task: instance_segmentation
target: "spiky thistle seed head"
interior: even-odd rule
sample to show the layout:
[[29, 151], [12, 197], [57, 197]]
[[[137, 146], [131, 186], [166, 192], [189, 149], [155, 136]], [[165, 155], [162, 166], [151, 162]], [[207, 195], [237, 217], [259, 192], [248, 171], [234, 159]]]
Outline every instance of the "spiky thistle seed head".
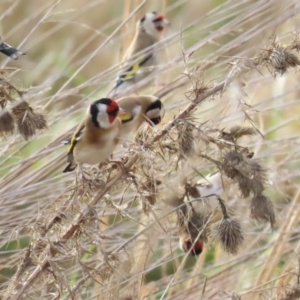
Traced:
[[282, 75], [286, 72], [288, 68], [292, 67], [296, 67], [300, 65], [300, 62], [297, 56], [291, 52], [286, 48], [276, 43], [269, 51], [269, 56], [268, 60], [269, 64], [273, 67], [275, 75], [277, 73], [281, 74]]
[[44, 115], [39, 113], [37, 113], [36, 112], [35, 117], [33, 120], [37, 129], [39, 130], [43, 130], [48, 128], [47, 123], [47, 122]]
[[184, 123], [180, 125], [177, 127], [178, 131], [178, 137], [179, 147], [181, 154], [185, 156], [189, 156], [193, 153], [194, 147], [194, 143], [193, 126], [187, 122], [184, 122]]
[[233, 136], [235, 140], [236, 140], [244, 136], [252, 136], [257, 134], [257, 131], [254, 129], [256, 128], [250, 127], [234, 126], [230, 129], [230, 133], [232, 137]]
[[261, 194], [259, 195], [255, 195], [252, 200], [251, 205], [251, 217], [256, 220], [262, 222], [270, 222], [271, 227], [274, 228], [276, 221], [276, 219], [273, 204], [265, 195]]
[[17, 123], [17, 128], [20, 134], [21, 135], [23, 136], [25, 140], [27, 140], [34, 135], [35, 135], [36, 131], [36, 126], [26, 118], [22, 121], [20, 118]]
[[23, 100], [17, 104], [13, 106], [12, 111], [12, 112], [15, 117], [17, 125], [17, 128], [19, 132], [25, 139], [26, 140], [36, 134], [36, 130], [42, 130], [47, 128], [47, 123], [45, 119], [44, 115], [43, 115], [39, 113], [35, 113], [31, 106], [25, 101]]
[[232, 219], [228, 217], [227, 218], [223, 218], [220, 224], [218, 225], [217, 230], [217, 235], [223, 249], [227, 252], [233, 254], [233, 255], [237, 253], [239, 248], [242, 244], [244, 240], [243, 233], [243, 231], [239, 222], [237, 219]]
[[235, 177], [240, 176], [240, 173], [237, 169], [236, 171], [236, 166], [240, 164], [243, 160], [244, 159], [242, 154], [236, 151], [230, 151], [226, 153], [223, 158], [223, 169], [226, 176], [232, 179], [237, 178]]
[[13, 134], [15, 128], [14, 124], [14, 120], [11, 114], [6, 109], [2, 109], [0, 113], [0, 135], [5, 134]]
[[244, 127], [236, 125], [231, 128], [230, 128], [229, 132], [222, 131], [221, 134], [221, 138], [222, 138], [231, 142], [235, 142], [234, 143], [240, 138], [244, 136], [252, 136], [257, 134], [256, 130], [252, 127]]
[[237, 181], [242, 194], [244, 197], [248, 197], [251, 192], [256, 195], [262, 193], [264, 189], [264, 185], [266, 178], [266, 172], [264, 168], [258, 163], [239, 152], [235, 151], [230, 151], [225, 154], [223, 161], [223, 168], [224, 172], [228, 177]]

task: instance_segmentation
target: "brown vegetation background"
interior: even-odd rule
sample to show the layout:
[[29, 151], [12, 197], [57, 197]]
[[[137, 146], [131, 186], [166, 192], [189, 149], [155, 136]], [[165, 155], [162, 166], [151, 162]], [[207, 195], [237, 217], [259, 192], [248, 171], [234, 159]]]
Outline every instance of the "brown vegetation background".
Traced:
[[[289, 46], [297, 57], [299, 48], [299, 0], [270, 0], [222, 1], [200, 0], [102, 0], [18, 1], [2, 0], [0, 4], [0, 33], [6, 42], [25, 51], [27, 55], [14, 62], [1, 55], [1, 69], [10, 68], [1, 73], [5, 79], [21, 90], [29, 90], [23, 96], [37, 112], [44, 114], [49, 127], [26, 140], [17, 133], [2, 136], [0, 142], [0, 248], [0, 292], [2, 299], [239, 299], [297, 299], [300, 295], [298, 262], [300, 202], [299, 177], [299, 132], [300, 94], [298, 66], [291, 66], [287, 71], [275, 68], [270, 59], [270, 54], [279, 42], [282, 48]], [[60, 143], [71, 134], [74, 127], [82, 118], [90, 102], [106, 95], [111, 88], [122, 56], [134, 31], [135, 22], [147, 11], [162, 11], [172, 23], [164, 33], [160, 53], [160, 64], [153, 83], [144, 87], [143, 93], [155, 93], [161, 97], [167, 111], [163, 122], [152, 130], [139, 135], [141, 141], [129, 152], [121, 148], [116, 155], [128, 159], [128, 174], [124, 177], [109, 166], [102, 170], [89, 170], [95, 179], [87, 190], [75, 182], [75, 173], [62, 174], [66, 159], [66, 148]], [[258, 135], [243, 139], [242, 145], [254, 152], [254, 157], [267, 171], [265, 195], [274, 203], [277, 221], [273, 231], [268, 223], [260, 223], [250, 218], [249, 200], [242, 197], [236, 185], [232, 185], [226, 200], [230, 213], [241, 220], [244, 231], [244, 242], [236, 255], [227, 254], [213, 238], [206, 244], [203, 252], [198, 258], [187, 256], [179, 249], [175, 209], [164, 200], [183, 175], [193, 182], [217, 170], [216, 165], [203, 154], [218, 161], [222, 156], [222, 148], [207, 146], [208, 141], [202, 138], [218, 131], [228, 130], [234, 125], [255, 127]], [[191, 118], [196, 127], [201, 129], [202, 139], [197, 139], [201, 154], [184, 167], [178, 161], [180, 150], [177, 136], [179, 130], [171, 120]], [[257, 57], [266, 52], [267, 59], [256, 65], [236, 67], [243, 59]], [[159, 187], [149, 189], [148, 179], [152, 182], [160, 182]], [[193, 99], [198, 104], [196, 110], [191, 107]], [[178, 115], [185, 109], [189, 112], [185, 115]]]

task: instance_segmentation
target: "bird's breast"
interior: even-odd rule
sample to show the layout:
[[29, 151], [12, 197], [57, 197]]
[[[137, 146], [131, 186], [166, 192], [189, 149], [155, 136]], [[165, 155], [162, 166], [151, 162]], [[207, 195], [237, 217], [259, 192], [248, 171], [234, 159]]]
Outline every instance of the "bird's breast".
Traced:
[[84, 163], [92, 165], [100, 163], [107, 159], [111, 155], [115, 148], [117, 144], [116, 140], [119, 134], [119, 128], [115, 128], [106, 134], [104, 137], [96, 139], [92, 142], [93, 141], [86, 142], [82, 141], [82, 143], [79, 142], [76, 146], [74, 150], [74, 155], [76, 163]]

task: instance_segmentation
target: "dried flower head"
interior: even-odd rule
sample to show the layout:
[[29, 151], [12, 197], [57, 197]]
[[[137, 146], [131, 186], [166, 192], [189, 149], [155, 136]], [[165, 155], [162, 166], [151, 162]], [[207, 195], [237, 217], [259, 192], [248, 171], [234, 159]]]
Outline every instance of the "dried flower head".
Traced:
[[238, 139], [244, 136], [252, 136], [257, 134], [257, 131], [252, 127], [233, 126], [230, 130], [229, 132], [222, 131], [221, 134], [221, 138], [231, 142], [236, 143]]
[[230, 151], [225, 154], [223, 162], [223, 168], [226, 175], [232, 179], [238, 180], [237, 181], [240, 189], [244, 197], [248, 197], [251, 192], [256, 195], [261, 194], [264, 189], [264, 183], [266, 179], [265, 169], [258, 163], [252, 160], [246, 156], [236, 151]]
[[258, 221], [269, 222], [272, 228], [274, 227], [276, 221], [275, 214], [272, 202], [265, 196], [265, 195], [261, 194], [259, 195], [255, 195], [252, 200], [251, 205], [251, 217]]
[[17, 123], [17, 128], [19, 132], [24, 138], [26, 140], [27, 140], [34, 135], [35, 135], [36, 131], [36, 126], [26, 118], [23, 120], [19, 119]]
[[36, 113], [34, 111], [26, 101], [22, 100], [16, 105], [12, 108], [12, 112], [15, 117], [19, 133], [27, 140], [31, 137], [36, 133], [36, 130], [40, 130], [45, 129], [47, 128], [47, 124], [45, 118], [42, 114]]
[[37, 113], [35, 115], [34, 121], [35, 125], [38, 130], [43, 130], [48, 128], [46, 119], [45, 118], [43, 114]]
[[285, 47], [279, 44], [278, 42], [274, 41], [270, 47], [264, 51], [264, 53], [262, 57], [262, 61], [264, 61], [274, 69], [274, 75], [275, 77], [278, 72], [281, 76], [282, 75], [286, 72], [288, 68], [292, 67], [292, 68], [296, 67], [300, 65], [300, 61], [296, 55], [290, 51], [291, 47]]
[[223, 168], [225, 175], [232, 179], [234, 179], [242, 174], [235, 168], [244, 160], [244, 158], [242, 154], [236, 151], [229, 151], [224, 155], [223, 162]]
[[12, 134], [14, 131], [14, 120], [11, 114], [6, 109], [2, 109], [0, 113], [0, 134]]
[[238, 220], [227, 217], [228, 218], [223, 218], [220, 224], [218, 225], [217, 230], [217, 235], [223, 249], [227, 252], [232, 254], [236, 254], [238, 251], [238, 249], [242, 244], [244, 240], [243, 233], [243, 231], [240, 224]]
[[189, 156], [193, 153], [194, 147], [194, 143], [193, 126], [187, 121], [177, 126], [178, 132], [178, 137], [179, 147], [181, 155], [188, 156]]

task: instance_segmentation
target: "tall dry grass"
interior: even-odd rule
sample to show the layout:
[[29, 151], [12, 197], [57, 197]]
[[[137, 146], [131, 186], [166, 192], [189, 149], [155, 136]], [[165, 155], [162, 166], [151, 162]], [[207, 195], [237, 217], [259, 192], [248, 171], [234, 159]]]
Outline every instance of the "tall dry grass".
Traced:
[[[1, 1], [1, 34], [5, 41], [27, 52], [27, 56], [11, 62], [2, 55], [0, 101], [10, 111], [21, 105], [24, 109], [14, 114], [11, 126], [1, 131], [0, 183], [1, 205], [0, 217], [1, 243], [1, 298], [6, 299], [265, 299], [298, 299], [300, 294], [298, 253], [299, 241], [299, 94], [298, 54], [299, 48], [299, 4], [297, 0], [219, 1], [178, 0], [152, 1], [86, 1], [78, 0], [44, 1], [8, 1]], [[109, 165], [102, 169], [88, 169], [93, 179], [89, 186], [81, 186], [75, 179], [75, 174], [62, 174], [66, 159], [66, 148], [59, 143], [70, 135], [84, 114], [88, 103], [107, 94], [119, 68], [120, 58], [130, 41], [135, 21], [144, 13], [153, 10], [164, 12], [172, 24], [166, 31], [160, 45], [161, 64], [151, 78], [146, 78], [135, 87], [144, 86], [143, 93], [154, 93], [162, 98], [167, 112], [162, 124], [149, 131], [141, 131], [130, 150], [120, 147], [114, 156], [123, 158], [127, 171], [125, 176]], [[173, 202], [200, 179], [215, 171], [221, 172], [227, 182], [222, 195], [230, 222], [236, 219], [243, 235], [236, 238], [236, 222], [228, 240], [228, 227], [222, 223], [210, 233], [200, 257], [188, 256], [178, 249], [177, 206]], [[26, 135], [20, 119], [34, 122], [37, 116], [44, 117], [48, 124], [38, 125]], [[252, 127], [251, 135], [238, 139], [229, 133], [233, 126]], [[251, 172], [246, 190], [241, 181], [244, 170]], [[276, 224], [270, 207], [271, 203], [275, 206]], [[263, 194], [270, 202], [256, 201]], [[199, 198], [196, 202], [201, 205], [210, 200]], [[193, 155], [187, 146], [193, 142]], [[2, 108], [0, 119], [7, 115]], [[253, 158], [244, 157], [250, 153], [255, 153]], [[262, 181], [262, 190], [256, 190]], [[154, 85], [146, 85], [154, 79]], [[268, 203], [261, 209], [261, 203]]]

